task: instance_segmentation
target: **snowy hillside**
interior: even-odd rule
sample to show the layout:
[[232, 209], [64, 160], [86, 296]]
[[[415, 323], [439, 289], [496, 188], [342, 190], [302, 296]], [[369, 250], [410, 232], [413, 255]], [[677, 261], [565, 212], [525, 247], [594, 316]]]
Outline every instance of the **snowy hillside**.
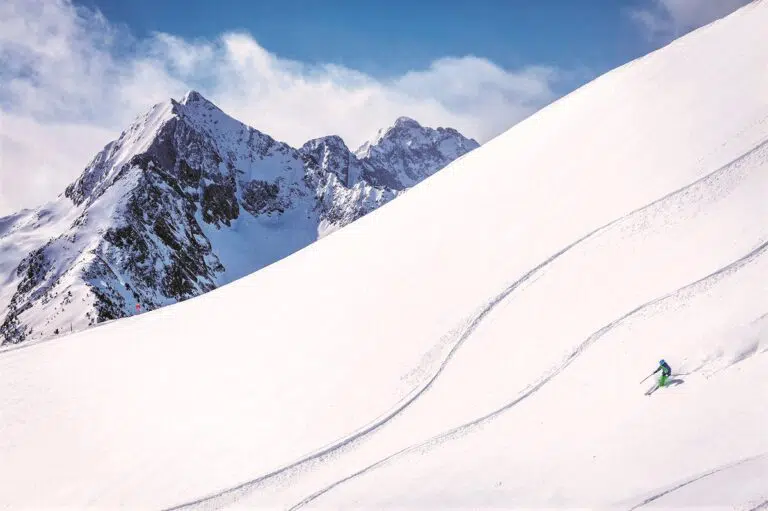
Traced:
[[264, 267], [369, 213], [478, 145], [453, 130], [424, 128], [411, 121], [407, 133], [393, 126], [398, 138], [387, 137], [371, 149], [398, 157], [358, 159], [337, 136], [309, 141], [298, 151], [230, 117], [193, 90], [179, 102], [172, 100], [158, 104], [100, 152], [61, 198], [38, 209], [0, 219], [0, 344], [37, 340], [192, 298]]
[[[759, 1], [654, 53], [604, 75], [455, 162], [397, 200], [265, 269], [194, 299], [52, 341], [11, 347], [0, 354], [0, 508], [364, 509], [533, 508], [637, 509], [645, 507], [758, 510], [768, 505], [768, 279], [768, 9]], [[646, 397], [653, 380], [642, 382], [663, 356], [674, 370], [670, 385]]]

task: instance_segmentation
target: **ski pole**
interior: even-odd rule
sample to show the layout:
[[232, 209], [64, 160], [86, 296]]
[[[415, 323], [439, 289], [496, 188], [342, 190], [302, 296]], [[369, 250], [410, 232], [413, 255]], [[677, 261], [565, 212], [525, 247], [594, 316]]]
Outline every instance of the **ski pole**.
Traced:
[[647, 376], [642, 380], [641, 381], [640, 383], [642, 383], [655, 374], [655, 372], [652, 373]]

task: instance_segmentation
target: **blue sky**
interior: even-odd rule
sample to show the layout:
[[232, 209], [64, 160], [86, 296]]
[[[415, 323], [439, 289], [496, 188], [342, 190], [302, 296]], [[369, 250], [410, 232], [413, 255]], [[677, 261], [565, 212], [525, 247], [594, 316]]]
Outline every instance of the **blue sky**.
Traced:
[[358, 0], [0, 0], [0, 142], [0, 215], [49, 200], [73, 181], [93, 156], [153, 105], [196, 89], [233, 117], [295, 147], [319, 136], [340, 135], [352, 150], [403, 115], [429, 126], [450, 126], [483, 143], [595, 77], [737, 9], [748, 0]]
[[112, 22], [126, 24], [137, 36], [146, 36], [155, 31], [167, 32], [186, 38], [212, 38], [225, 31], [240, 30], [249, 32], [262, 46], [284, 58], [308, 62], [332, 62], [380, 76], [424, 67], [438, 57], [473, 55], [486, 58], [505, 68], [534, 64], [544, 64], [567, 68], [585, 68], [599, 74], [658, 47], [659, 41], [650, 40], [628, 13], [633, 9], [641, 9], [646, 2], [639, 0], [479, 0], [454, 2], [443, 0], [389, 0], [385, 1], [335, 0], [318, 1], [298, 0], [264, 1], [240, 0], [131, 0], [82, 0], [82, 4], [99, 9]]

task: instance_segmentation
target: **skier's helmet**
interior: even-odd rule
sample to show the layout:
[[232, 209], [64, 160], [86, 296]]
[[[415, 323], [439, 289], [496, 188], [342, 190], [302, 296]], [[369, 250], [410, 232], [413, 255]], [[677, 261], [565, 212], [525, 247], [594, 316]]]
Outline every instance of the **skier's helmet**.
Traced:
[[661, 365], [666, 365], [666, 363], [664, 359], [661, 359], [659, 363]]

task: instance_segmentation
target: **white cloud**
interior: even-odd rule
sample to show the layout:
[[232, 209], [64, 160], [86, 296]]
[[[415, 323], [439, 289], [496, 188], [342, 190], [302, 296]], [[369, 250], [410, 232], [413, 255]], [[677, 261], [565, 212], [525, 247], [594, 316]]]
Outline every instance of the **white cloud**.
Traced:
[[648, 0], [648, 7], [629, 10], [630, 17], [641, 26], [651, 40], [669, 41], [699, 27], [703, 26], [732, 12], [750, 2], [752, 0]]
[[146, 39], [136, 39], [124, 28], [113, 25], [97, 12], [72, 5], [71, 0], [4, 0], [0, 5], [0, 115], [0, 215], [50, 200], [80, 173], [92, 155], [152, 104], [170, 97], [180, 98], [189, 88], [197, 89], [233, 116], [281, 140], [297, 146], [310, 138], [331, 134], [341, 135], [352, 149], [402, 114], [413, 117], [427, 125], [452, 126], [484, 142], [557, 97], [552, 87], [563, 77], [554, 68], [538, 67], [509, 71], [479, 57], [441, 58], [426, 69], [417, 70], [383, 80], [338, 65], [310, 65], [281, 58], [265, 50], [247, 33], [226, 33], [214, 40], [190, 41], [162, 32]]
[[79, 174], [90, 160], [115, 134], [112, 130], [89, 124], [58, 122], [40, 122], [31, 117], [4, 114], [0, 128], [0, 216], [5, 212], [9, 213], [24, 207], [29, 207], [53, 198], [62, 191], [75, 175]]

